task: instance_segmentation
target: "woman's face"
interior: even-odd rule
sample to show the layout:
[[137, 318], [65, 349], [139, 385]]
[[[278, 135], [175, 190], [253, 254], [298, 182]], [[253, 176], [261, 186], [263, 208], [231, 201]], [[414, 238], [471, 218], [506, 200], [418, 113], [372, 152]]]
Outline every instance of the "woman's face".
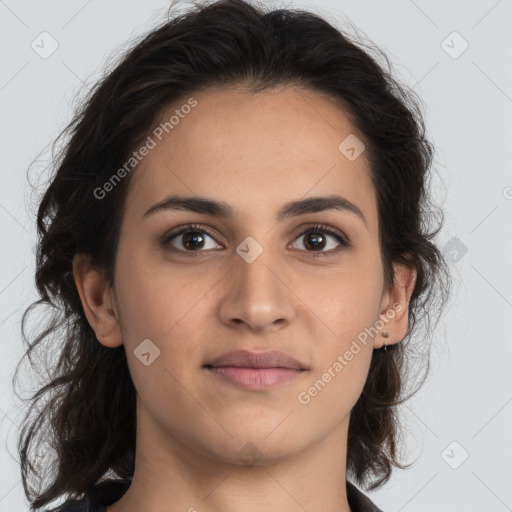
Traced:
[[[193, 96], [198, 103], [189, 110], [176, 105], [162, 116], [163, 123], [180, 109], [179, 120], [162, 140], [153, 135], [154, 145], [136, 169], [128, 192], [115, 265], [114, 299], [121, 330], [100, 341], [110, 346], [123, 343], [138, 396], [138, 436], [148, 433], [145, 442], [162, 451], [164, 442], [174, 452], [185, 449], [237, 464], [288, 459], [332, 436], [345, 441], [350, 411], [359, 397], [366, 380], [374, 346], [381, 347], [382, 339], [368, 334], [393, 301], [384, 286], [379, 240], [376, 196], [370, 178], [367, 156], [346, 116], [334, 104], [310, 91], [288, 87], [250, 96], [239, 89], [213, 90]], [[221, 355], [238, 350], [258, 352], [279, 351], [299, 361], [302, 370], [213, 370], [204, 365]], [[212, 208], [199, 212], [171, 206], [150, 209], [172, 196], [207, 199], [229, 210], [225, 216]], [[311, 209], [289, 206], [314, 198], [339, 197], [354, 207], [329, 208], [328, 204]], [[197, 225], [173, 237], [165, 235], [189, 224]], [[271, 385], [264, 379], [283, 378], [282, 382]], [[327, 231], [322, 227], [303, 232], [317, 224], [326, 224]]]

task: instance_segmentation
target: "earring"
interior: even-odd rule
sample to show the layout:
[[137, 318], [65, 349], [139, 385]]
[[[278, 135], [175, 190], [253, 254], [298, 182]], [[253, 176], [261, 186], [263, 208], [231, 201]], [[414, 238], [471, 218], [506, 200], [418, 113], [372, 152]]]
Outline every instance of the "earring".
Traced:
[[[383, 332], [381, 333], [384, 338], [388, 338], [389, 337], [389, 333], [385, 332]], [[384, 351], [388, 352], [387, 351], [387, 346], [385, 342], [384, 343]]]

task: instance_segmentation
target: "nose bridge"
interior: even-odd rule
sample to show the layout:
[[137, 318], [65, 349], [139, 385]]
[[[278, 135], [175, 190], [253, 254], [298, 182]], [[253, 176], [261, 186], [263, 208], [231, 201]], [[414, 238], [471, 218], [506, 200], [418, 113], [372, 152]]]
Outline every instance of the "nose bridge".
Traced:
[[244, 292], [254, 298], [260, 296], [269, 298], [280, 293], [277, 289], [282, 285], [276, 275], [279, 275], [278, 265], [276, 262], [277, 258], [271, 256], [271, 250], [266, 250], [253, 261], [248, 261], [239, 255], [235, 260], [235, 267], [234, 271], [236, 284], [240, 286], [240, 291]]
[[[255, 330], [261, 330], [290, 320], [293, 313], [293, 307], [289, 290], [285, 284], [284, 276], [280, 275], [283, 268], [282, 262], [278, 254], [269, 247], [265, 247], [252, 237], [248, 237], [237, 246], [234, 258], [234, 267], [228, 279], [228, 283], [221, 309], [221, 316], [224, 323], [239, 324], [243, 322]], [[271, 237], [267, 235], [265, 239], [267, 245]]]

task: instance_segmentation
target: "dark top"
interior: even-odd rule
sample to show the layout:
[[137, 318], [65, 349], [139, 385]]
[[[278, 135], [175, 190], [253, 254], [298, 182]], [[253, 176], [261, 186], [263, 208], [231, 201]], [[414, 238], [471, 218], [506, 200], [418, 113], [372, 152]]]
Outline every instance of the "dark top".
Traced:
[[[48, 512], [106, 512], [106, 506], [110, 505], [119, 500], [127, 490], [131, 482], [131, 479], [119, 480], [114, 480], [110, 479], [96, 484], [90, 492], [83, 499], [70, 499], [55, 509], [45, 511]], [[347, 481], [347, 498], [352, 512], [383, 512], [366, 496], [356, 487], [351, 482]]]

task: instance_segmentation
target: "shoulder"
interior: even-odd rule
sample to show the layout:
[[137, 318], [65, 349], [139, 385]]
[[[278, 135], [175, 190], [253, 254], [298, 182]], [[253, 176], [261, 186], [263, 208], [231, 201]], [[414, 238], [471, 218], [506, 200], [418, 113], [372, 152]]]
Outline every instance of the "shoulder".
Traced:
[[347, 498], [352, 512], [384, 512], [379, 508], [361, 491], [353, 484], [347, 480], [346, 484], [347, 494]]
[[105, 506], [112, 504], [120, 498], [127, 490], [131, 482], [128, 478], [123, 480], [106, 480], [95, 484], [85, 496], [79, 499], [69, 499], [56, 508], [43, 510], [42, 512], [106, 512]]

